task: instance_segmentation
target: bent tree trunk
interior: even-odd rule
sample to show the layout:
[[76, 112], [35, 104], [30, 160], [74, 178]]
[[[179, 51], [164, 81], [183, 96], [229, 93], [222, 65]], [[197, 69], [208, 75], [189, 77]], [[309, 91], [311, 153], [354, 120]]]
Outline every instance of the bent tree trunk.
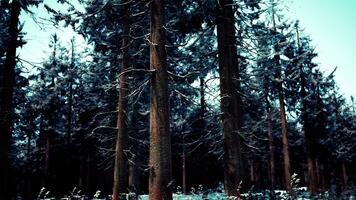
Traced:
[[165, 31], [165, 0], [151, 0], [151, 24], [150, 47], [150, 69], [153, 71], [151, 79], [151, 87], [150, 92], [151, 96], [150, 101], [150, 138], [149, 179], [149, 198], [152, 200], [172, 200], [172, 193], [169, 187], [171, 179], [171, 145], [169, 129], [168, 83], [165, 42], [166, 44]]
[[5, 64], [2, 72], [4, 76], [3, 81], [1, 84], [2, 88], [2, 96], [0, 100], [0, 166], [0, 193], [4, 199], [10, 198], [10, 180], [9, 176], [10, 168], [10, 164], [9, 155], [12, 137], [12, 130], [13, 122], [12, 118], [13, 112], [13, 97], [15, 81], [16, 52], [17, 44], [17, 40], [19, 31], [18, 29], [19, 17], [21, 9], [18, 1], [13, 1], [11, 5], [11, 16], [9, 26], [9, 34], [10, 36], [8, 46], [6, 51], [6, 55]]
[[124, 72], [129, 68], [129, 41], [130, 27], [129, 20], [128, 5], [126, 5], [124, 9], [125, 9], [125, 14], [123, 18], [123, 24], [122, 49], [122, 54], [121, 71], [119, 79], [119, 97], [118, 106], [117, 127], [118, 129], [116, 141], [115, 159], [114, 174], [113, 199], [114, 200], [120, 199], [120, 194], [127, 192], [128, 186], [128, 161], [124, 151], [128, 149], [128, 141], [127, 118], [127, 109], [128, 105], [127, 92], [128, 87], [127, 80], [127, 73]]
[[239, 74], [239, 66], [237, 56], [235, 32], [234, 22], [233, 1], [231, 0], [219, 0], [219, 4], [220, 8], [217, 19], [217, 27], [218, 47], [219, 63], [220, 85], [222, 119], [224, 142], [224, 178], [225, 190], [228, 196], [238, 196], [238, 188], [243, 176], [242, 171], [242, 158], [240, 146], [240, 137], [239, 133], [241, 125], [241, 101], [239, 93], [240, 89]]

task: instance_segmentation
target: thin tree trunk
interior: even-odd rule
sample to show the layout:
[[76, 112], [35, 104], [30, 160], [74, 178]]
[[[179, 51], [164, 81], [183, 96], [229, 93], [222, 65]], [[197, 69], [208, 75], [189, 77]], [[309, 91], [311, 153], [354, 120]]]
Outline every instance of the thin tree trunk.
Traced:
[[325, 165], [327, 164], [322, 164], [321, 167], [321, 175], [322, 173], [321, 178], [321, 184], [324, 191], [326, 190], [327, 184], [327, 179], [328, 181], [327, 177], [326, 172], [326, 167]]
[[168, 79], [166, 55], [166, 51], [165, 46], [166, 42], [165, 29], [165, 0], [151, 0], [151, 24], [150, 47], [150, 69], [153, 71], [151, 79], [151, 83], [150, 120], [150, 136], [149, 183], [149, 196], [150, 200], [172, 200], [172, 192], [170, 186], [172, 174], [171, 157], [171, 142], [169, 128], [169, 116], [168, 93]]
[[240, 136], [239, 133], [241, 125], [241, 101], [239, 93], [240, 92], [239, 69], [239, 65], [237, 57], [236, 41], [235, 34], [234, 20], [233, 1], [231, 0], [219, 0], [220, 11], [217, 20], [218, 53], [219, 57], [220, 90], [221, 100], [222, 123], [223, 127], [224, 143], [224, 178], [225, 190], [228, 196], [239, 196], [239, 186], [243, 176], [243, 173]]
[[265, 89], [265, 98], [267, 109], [267, 127], [269, 143], [269, 160], [270, 170], [271, 186], [271, 191], [274, 191], [275, 187], [275, 155], [274, 153], [275, 149], [274, 144], [273, 129], [272, 120], [271, 107], [268, 98], [268, 89]]
[[[130, 163], [129, 170], [129, 185], [132, 191], [129, 192], [133, 192], [136, 194], [140, 194], [141, 190], [140, 175], [141, 171], [140, 173], [139, 167], [141, 164], [141, 162], [138, 156], [138, 151], [136, 151], [134, 157], [133, 155], [132, 162], [134, 163]], [[134, 149], [136, 148], [135, 146]]]
[[[28, 136], [27, 143], [26, 161], [26, 165], [24, 177], [24, 199], [31, 199], [31, 163], [31, 146], [32, 134], [30, 133], [26, 136]], [[35, 126], [33, 125], [32, 127], [34, 128]]]
[[91, 155], [88, 151], [86, 161], [87, 168], [86, 171], [86, 182], [84, 190], [88, 192], [91, 190], [91, 174], [92, 172], [91, 167], [92, 169], [91, 165], [92, 159], [91, 160]]
[[3, 88], [2, 95], [0, 103], [0, 131], [1, 129], [0, 138], [0, 193], [4, 199], [11, 198], [9, 197], [10, 193], [10, 162], [9, 157], [10, 149], [12, 141], [13, 113], [13, 100], [15, 80], [16, 53], [17, 44], [17, 40], [19, 32], [18, 28], [20, 11], [21, 11], [20, 5], [18, 1], [13, 1], [11, 5], [9, 29], [9, 36], [10, 34], [9, 43], [6, 52], [5, 64], [3, 67], [3, 81], [1, 84]]
[[[284, 98], [285, 100], [284, 94], [282, 76], [282, 69], [280, 63], [279, 48], [277, 44], [275, 44], [274, 51], [275, 49], [274, 63], [275, 61], [277, 71], [276, 78], [278, 82], [277, 88], [278, 90], [278, 96], [280, 108], [280, 117], [282, 136], [283, 156], [284, 164], [285, 186], [287, 190], [289, 193], [293, 193], [292, 187], [291, 184], [291, 169], [290, 165], [289, 146], [288, 141], [287, 124]], [[275, 21], [275, 15], [274, 10], [272, 15], [273, 21], [273, 33], [275, 37], [277, 35], [277, 31]]]
[[[202, 76], [199, 77], [200, 81], [200, 118], [202, 119], [199, 119], [203, 122], [205, 121], [205, 109], [206, 105], [205, 100], [205, 88], [204, 77]], [[202, 129], [201, 131], [203, 132], [204, 130]], [[203, 126], [205, 123], [202, 123]], [[201, 127], [203, 128], [205, 127]]]
[[85, 153], [84, 154], [83, 150], [81, 150], [79, 160], [80, 164], [79, 165], [79, 171], [78, 188], [82, 191], [84, 192], [82, 193], [86, 193], [88, 192], [84, 189], [85, 181], [85, 164], [86, 166]]
[[342, 162], [342, 170], [343, 184], [344, 188], [346, 188], [348, 183], [348, 178], [347, 173], [346, 166], [345, 162]]
[[182, 185], [183, 193], [185, 194], [187, 193], [186, 176], [186, 151], [185, 136], [187, 135], [183, 135], [182, 140], [183, 145], [182, 152]]
[[130, 27], [129, 6], [128, 3], [125, 7], [125, 12], [122, 23], [123, 27], [122, 46], [122, 55], [121, 70], [121, 74], [119, 78], [119, 95], [118, 108], [117, 127], [118, 129], [116, 143], [115, 159], [114, 174], [113, 200], [119, 200], [122, 193], [127, 193], [128, 185], [128, 162], [125, 150], [128, 150], [128, 141], [127, 118], [127, 112], [128, 102], [127, 91], [128, 87], [127, 80], [127, 73], [124, 72], [129, 68], [129, 50], [130, 40], [129, 36], [130, 32]]
[[307, 103], [305, 99], [306, 98], [305, 83], [304, 75], [302, 71], [302, 69], [300, 69], [301, 73], [301, 94], [303, 105], [302, 111], [303, 127], [306, 141], [307, 159], [308, 172], [309, 190], [311, 194], [311, 195], [315, 195], [317, 192], [317, 184], [315, 174], [314, 161], [313, 156], [311, 151], [312, 145], [311, 139], [310, 130], [307, 113]]
[[72, 39], [71, 42], [72, 49], [71, 56], [71, 62], [69, 70], [69, 85], [68, 102], [68, 106], [67, 125], [67, 144], [70, 144], [71, 140], [72, 129], [72, 125], [73, 107], [73, 78], [74, 60], [74, 39]]
[[[302, 113], [303, 127], [306, 143], [307, 162], [308, 170], [309, 192], [310, 190], [311, 195], [315, 195], [317, 192], [317, 184], [315, 175], [314, 160], [312, 152], [312, 141], [311, 132], [309, 124], [307, 103], [306, 96], [306, 88], [305, 90], [306, 83], [305, 76], [303, 70], [303, 64], [300, 64], [299, 68], [300, 74], [301, 91], [302, 109]], [[296, 27], [297, 37], [298, 50], [300, 54], [302, 53], [300, 44], [299, 33], [298, 27]]]
[[319, 190], [324, 188], [323, 187], [323, 186], [321, 182], [321, 177], [320, 166], [319, 161], [317, 158], [315, 161], [315, 170], [316, 178], [316, 182], [319, 186]]
[[[131, 191], [129, 192], [133, 192], [136, 194], [140, 194], [141, 192], [141, 174], [140, 167], [142, 163], [141, 163], [139, 148], [136, 147], [139, 145], [136, 140], [132, 140], [130, 143], [130, 150], [133, 156], [131, 158], [131, 162], [129, 162], [129, 187]], [[140, 104], [136, 103], [133, 106], [133, 113], [131, 119], [131, 125], [130, 127], [132, 131], [130, 131], [131, 137], [132, 138], [137, 138], [139, 137], [138, 133], [139, 129], [138, 125], [139, 121], [139, 105]]]
[[47, 131], [46, 135], [46, 139], [45, 154], [45, 158], [44, 175], [44, 183], [47, 187], [47, 185], [49, 182], [49, 176], [50, 160], [50, 156], [51, 140], [50, 135], [48, 131]]
[[250, 178], [251, 186], [255, 186], [255, 175], [254, 162], [252, 158], [250, 161]]

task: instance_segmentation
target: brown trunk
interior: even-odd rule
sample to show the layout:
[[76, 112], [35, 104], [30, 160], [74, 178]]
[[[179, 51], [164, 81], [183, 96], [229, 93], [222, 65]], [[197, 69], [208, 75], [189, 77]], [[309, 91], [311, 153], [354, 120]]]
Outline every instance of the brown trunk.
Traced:
[[344, 188], [346, 188], [347, 187], [348, 179], [347, 173], [346, 166], [345, 162], [342, 162], [342, 170], [343, 184]]
[[153, 72], [151, 78], [151, 83], [150, 118], [150, 139], [149, 180], [149, 196], [150, 200], [172, 200], [171, 181], [172, 172], [171, 159], [171, 145], [169, 127], [169, 116], [168, 93], [168, 79], [166, 55], [165, 19], [165, 0], [151, 0], [151, 24], [150, 47], [150, 68]]
[[220, 11], [217, 20], [218, 53], [219, 57], [220, 90], [221, 100], [222, 121], [224, 140], [224, 177], [225, 190], [228, 196], [239, 196], [239, 186], [243, 176], [242, 159], [240, 143], [240, 137], [239, 133], [241, 125], [241, 101], [239, 93], [240, 89], [239, 72], [239, 66], [237, 56], [234, 20], [233, 1], [231, 0], [219, 0]]
[[251, 185], [254, 186], [255, 186], [255, 175], [254, 162], [252, 159], [250, 162], [250, 177]]
[[[274, 47], [275, 52], [274, 61], [276, 65], [277, 75], [276, 73], [276, 78], [278, 82], [278, 95], [280, 107], [280, 117], [282, 136], [283, 156], [284, 164], [285, 186], [287, 190], [289, 193], [293, 193], [291, 183], [291, 172], [289, 150], [288, 137], [287, 128], [287, 124], [285, 108], [283, 84], [282, 78], [281, 73], [282, 75], [282, 69], [280, 65], [280, 57], [278, 53], [279, 51], [278, 43], [275, 41], [276, 43]], [[275, 15], [274, 10], [272, 14], [273, 22], [273, 33], [275, 37], [277, 35], [277, 31], [275, 21]]]
[[294, 191], [292, 191], [291, 182], [291, 172], [290, 165], [289, 148], [287, 132], [287, 126], [285, 109], [284, 98], [284, 94], [282, 86], [282, 83], [280, 83], [279, 89], [279, 93], [280, 113], [281, 126], [282, 134], [282, 139], [283, 151], [284, 167], [284, 171], [286, 188], [290, 193]]
[[19, 17], [21, 9], [18, 1], [13, 1], [11, 4], [11, 16], [9, 26], [9, 43], [6, 52], [6, 56], [5, 63], [3, 67], [3, 82], [1, 83], [2, 89], [2, 96], [0, 102], [0, 168], [0, 193], [4, 199], [9, 198], [10, 192], [10, 180], [9, 176], [10, 170], [10, 164], [9, 155], [12, 137], [13, 115], [13, 97], [15, 81], [16, 52], [17, 45]]
[[128, 185], [128, 161], [124, 150], [128, 150], [128, 141], [127, 118], [127, 112], [128, 102], [127, 91], [128, 87], [127, 80], [127, 73], [125, 72], [129, 67], [129, 48], [130, 42], [129, 33], [130, 35], [129, 8], [127, 4], [124, 9], [125, 9], [125, 14], [122, 23], [123, 27], [122, 46], [122, 54], [121, 71], [119, 79], [119, 95], [118, 108], [117, 127], [118, 129], [116, 143], [115, 159], [114, 174], [113, 200], [117, 200], [120, 199], [120, 194], [127, 193]]
[[185, 135], [183, 135], [183, 140], [182, 138], [183, 142], [182, 163], [182, 185], [183, 193], [186, 194], [187, 192], [186, 177], [186, 154], [185, 139]]
[[307, 114], [307, 104], [305, 98], [306, 98], [305, 85], [304, 74], [302, 74], [302, 69], [300, 69], [301, 71], [301, 85], [302, 89], [301, 90], [301, 94], [303, 105], [302, 111], [303, 127], [306, 141], [307, 159], [308, 172], [309, 190], [311, 194], [311, 195], [315, 195], [317, 192], [317, 182], [315, 174], [314, 161], [313, 156], [311, 151], [312, 145], [310, 131]]
[[313, 161], [311, 157], [309, 155], [307, 158], [308, 174], [309, 187], [309, 191], [311, 195], [315, 195], [317, 192], [318, 188], [315, 175], [315, 171]]
[[[307, 162], [308, 170], [309, 191], [311, 195], [315, 195], [317, 192], [317, 184], [315, 174], [314, 163], [313, 159], [314, 160], [312, 152], [312, 141], [311, 132], [309, 124], [308, 115], [307, 111], [308, 111], [307, 105], [306, 94], [306, 90], [305, 88], [306, 82], [303, 70], [303, 64], [300, 64], [299, 68], [300, 74], [301, 91], [302, 109], [302, 113], [303, 127], [306, 143]], [[299, 53], [302, 53], [301, 50], [299, 38], [299, 32], [298, 27], [296, 27], [297, 37], [298, 49]]]
[[257, 159], [254, 163], [254, 173], [255, 187], [260, 188], [260, 170], [259, 168], [260, 164]]
[[265, 90], [265, 99], [267, 107], [267, 128], [268, 132], [269, 150], [269, 159], [270, 173], [269, 171], [271, 182], [271, 188], [270, 186], [271, 191], [274, 191], [275, 187], [275, 163], [274, 148], [274, 144], [273, 129], [272, 120], [271, 107], [268, 99], [268, 95], [269, 93], [267, 87]]

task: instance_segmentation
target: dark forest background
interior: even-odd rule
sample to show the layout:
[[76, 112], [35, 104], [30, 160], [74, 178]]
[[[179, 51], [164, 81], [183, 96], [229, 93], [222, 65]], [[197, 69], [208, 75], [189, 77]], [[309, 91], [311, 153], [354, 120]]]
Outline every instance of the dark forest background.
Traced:
[[[61, 43], [61, 35], [54, 34], [47, 41], [52, 54], [40, 64], [28, 63], [17, 56], [17, 50], [26, 44], [26, 34], [19, 19], [20, 12], [31, 12], [31, 8], [44, 3], [36, 0], [2, 0], [0, 6], [0, 192], [6, 200], [20, 196], [24, 199], [35, 199], [43, 186], [52, 193], [48, 196], [59, 197], [70, 194], [74, 187], [91, 196], [98, 190], [103, 194], [121, 193], [156, 194], [153, 189], [149, 191], [149, 184], [169, 184], [161, 191], [164, 199], [179, 186], [184, 193], [189, 193], [192, 188], [214, 189], [223, 183], [227, 194], [237, 196], [242, 191], [272, 189], [285, 189], [292, 194], [296, 178], [300, 180], [297, 186], [307, 186], [311, 195], [330, 190], [339, 192], [351, 190], [355, 181], [356, 129], [355, 99], [340, 95], [334, 76], [335, 71], [325, 74], [314, 60], [318, 55], [307, 32], [299, 28], [298, 21], [288, 20], [283, 17], [283, 2], [266, 0], [183, 0], [79, 1], [75, 3], [65, 0], [57, 1], [63, 4], [63, 9], [44, 5], [52, 16], [51, 21], [54, 26], [68, 26], [84, 37], [89, 48], [79, 50], [73, 37], [70, 45]], [[150, 178], [155, 173], [163, 177], [156, 182]], [[84, 13], [77, 10], [78, 4], [86, 9]]]

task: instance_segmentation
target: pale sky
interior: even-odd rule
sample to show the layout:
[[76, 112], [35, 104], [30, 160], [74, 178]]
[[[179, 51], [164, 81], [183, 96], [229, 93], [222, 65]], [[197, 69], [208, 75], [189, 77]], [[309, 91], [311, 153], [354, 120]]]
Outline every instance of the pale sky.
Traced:
[[[320, 64], [321, 70], [330, 73], [337, 65], [338, 68], [335, 74], [337, 84], [340, 88], [340, 92], [348, 99], [351, 95], [356, 96], [356, 16], [356, 0], [286, 0], [285, 2], [289, 8], [286, 12], [291, 19], [298, 19], [300, 22], [300, 26], [304, 29], [304, 33], [311, 37], [313, 46], [315, 46], [319, 56], [315, 61]], [[49, 55], [48, 43], [50, 35], [56, 32], [65, 45], [76, 34], [69, 28], [54, 29], [47, 21], [48, 25], [44, 25], [42, 30], [33, 20], [29, 14], [22, 13], [21, 18], [21, 23], [25, 22], [24, 30], [28, 34], [24, 37], [28, 42], [23, 48], [19, 50], [20, 57], [28, 61], [36, 63], [40, 62]], [[34, 8], [31, 9], [36, 15], [48, 19], [48, 15], [41, 4], [38, 9]], [[57, 10], [60, 7], [55, 0], [44, 0]], [[76, 36], [78, 46], [83, 46], [84, 42], [83, 38]]]
[[310, 36], [318, 54], [317, 63], [319, 63], [322, 70], [330, 73], [336, 66], [338, 67], [335, 73], [335, 78], [341, 94], [344, 94], [348, 100], [351, 95], [356, 97], [356, 0], [294, 0], [294, 2], [289, 5], [290, 9], [289, 12], [294, 17], [300, 20], [300, 24], [306, 34]]

